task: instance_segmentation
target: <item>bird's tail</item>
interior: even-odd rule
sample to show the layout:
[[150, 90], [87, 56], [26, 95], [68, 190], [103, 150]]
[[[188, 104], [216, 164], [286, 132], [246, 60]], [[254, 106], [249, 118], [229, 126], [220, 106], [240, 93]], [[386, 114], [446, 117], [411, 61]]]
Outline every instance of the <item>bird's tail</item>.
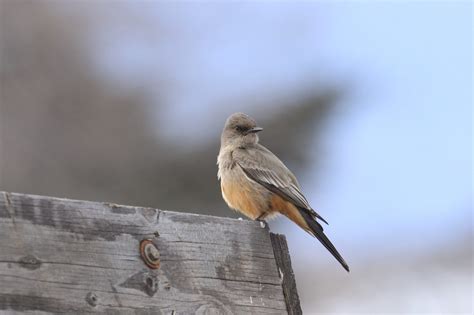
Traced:
[[343, 267], [349, 273], [349, 267], [345, 261], [339, 253], [331, 242], [323, 232], [323, 228], [309, 212], [305, 209], [298, 209], [301, 215], [310, 229], [308, 232], [318, 239], [324, 246], [335, 258]]

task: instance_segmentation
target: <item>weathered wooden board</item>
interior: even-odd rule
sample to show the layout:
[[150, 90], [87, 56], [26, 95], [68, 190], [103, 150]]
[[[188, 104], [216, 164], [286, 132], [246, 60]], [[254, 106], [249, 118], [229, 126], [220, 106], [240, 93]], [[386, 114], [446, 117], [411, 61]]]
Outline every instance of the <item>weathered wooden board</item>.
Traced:
[[[146, 208], [0, 192], [0, 312], [90, 313], [193, 314], [287, 314], [287, 305], [293, 309], [292, 314], [301, 313], [298, 302], [285, 303], [285, 296], [297, 297], [291, 270], [281, 271], [288, 267], [289, 253], [279, 253], [282, 245], [277, 246], [275, 254], [268, 229], [262, 228], [258, 222], [181, 213]], [[140, 257], [139, 242], [146, 238], [152, 239], [160, 252], [161, 264], [159, 269], [149, 269]], [[283, 293], [282, 282], [289, 282], [294, 287]], [[280, 238], [280, 242], [286, 250], [286, 242]]]
[[279, 268], [280, 276], [282, 279], [282, 287], [286, 302], [288, 313], [290, 315], [297, 315], [302, 314], [299, 298], [297, 291], [294, 275], [291, 264], [291, 261], [288, 248], [285, 237], [283, 235], [275, 234], [271, 233], [270, 235], [275, 256], [277, 267]]

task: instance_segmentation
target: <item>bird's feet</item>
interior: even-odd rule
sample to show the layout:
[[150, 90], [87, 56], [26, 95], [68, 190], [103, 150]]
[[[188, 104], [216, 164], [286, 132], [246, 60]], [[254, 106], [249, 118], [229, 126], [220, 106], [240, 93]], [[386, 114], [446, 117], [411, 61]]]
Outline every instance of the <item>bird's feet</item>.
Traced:
[[261, 215], [254, 220], [260, 222], [260, 226], [263, 228], [267, 227], [266, 226], [266, 223], [263, 218], [264, 216], [264, 214]]

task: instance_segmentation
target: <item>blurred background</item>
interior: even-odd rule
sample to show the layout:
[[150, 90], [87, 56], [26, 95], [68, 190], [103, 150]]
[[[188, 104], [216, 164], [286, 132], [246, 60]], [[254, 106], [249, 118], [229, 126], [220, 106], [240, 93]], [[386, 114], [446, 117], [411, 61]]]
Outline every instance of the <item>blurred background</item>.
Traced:
[[220, 132], [227, 116], [236, 111], [248, 112], [265, 128], [260, 141], [281, 157], [299, 178], [310, 203], [331, 223], [325, 231], [352, 267], [348, 275], [318, 242], [281, 217], [270, 223], [271, 230], [287, 235], [303, 310], [306, 314], [327, 313], [363, 314], [372, 313], [472, 313], [472, 209], [472, 2], [468, 1], [257, 2], [15, 1], [0, 0], [0, 190], [155, 207], [165, 209], [237, 217], [221, 199], [216, 166]]

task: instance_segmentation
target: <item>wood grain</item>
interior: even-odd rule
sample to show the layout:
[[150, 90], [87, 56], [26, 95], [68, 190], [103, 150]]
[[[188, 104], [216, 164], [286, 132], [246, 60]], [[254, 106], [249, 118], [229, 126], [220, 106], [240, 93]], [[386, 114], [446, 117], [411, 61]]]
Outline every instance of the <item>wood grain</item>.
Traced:
[[284, 235], [276, 234], [271, 233], [270, 235], [274, 251], [277, 266], [279, 270], [280, 276], [282, 279], [282, 285], [287, 307], [288, 315], [301, 315], [302, 313], [299, 298], [297, 291], [295, 277], [292, 269], [290, 256], [285, 236]]
[[[279, 269], [291, 267], [291, 263], [277, 267], [278, 257], [288, 255], [285, 241], [284, 246], [286, 253], [276, 253], [281, 249], [273, 249], [269, 231], [257, 222], [166, 211], [156, 209], [1, 192], [0, 194], [0, 312], [90, 313], [157, 314], [287, 314], [287, 307]], [[160, 252], [161, 262], [160, 268], [155, 270], [149, 269], [140, 258], [139, 243], [144, 238], [152, 239]]]

